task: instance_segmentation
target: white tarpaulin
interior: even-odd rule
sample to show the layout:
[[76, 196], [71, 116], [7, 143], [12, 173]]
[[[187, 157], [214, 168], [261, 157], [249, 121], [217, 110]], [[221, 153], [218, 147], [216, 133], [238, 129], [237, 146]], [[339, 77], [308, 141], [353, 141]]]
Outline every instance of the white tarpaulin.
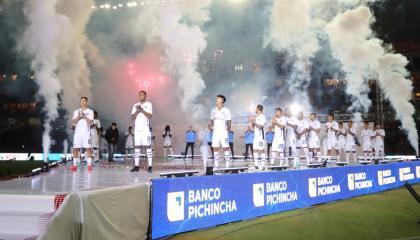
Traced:
[[55, 214], [45, 232], [38, 237], [38, 239], [47, 240], [54, 240], [58, 239], [65, 240], [118, 239], [124, 239], [128, 240], [133, 239], [146, 239], [149, 220], [150, 187], [148, 183], [134, 185], [73, 193], [67, 196], [65, 200]]

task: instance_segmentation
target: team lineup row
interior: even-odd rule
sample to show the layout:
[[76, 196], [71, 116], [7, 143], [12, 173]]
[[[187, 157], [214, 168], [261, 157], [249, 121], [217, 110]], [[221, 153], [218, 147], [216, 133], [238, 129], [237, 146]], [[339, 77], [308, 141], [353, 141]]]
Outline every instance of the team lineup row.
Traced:
[[[291, 164], [296, 169], [302, 152], [308, 164], [314, 161], [321, 161], [320, 154], [320, 140], [319, 136], [321, 125], [317, 118], [315, 113], [311, 113], [307, 120], [301, 112], [295, 117], [288, 107], [284, 111], [277, 107], [271, 121], [267, 121], [262, 105], [257, 105], [255, 114], [249, 117], [250, 127], [249, 131], [253, 130], [253, 168], [264, 169], [266, 165], [266, 156], [265, 151], [268, 134], [264, 134], [264, 126], [269, 125], [273, 131], [268, 142], [271, 148], [269, 159], [271, 164], [275, 164], [277, 159], [281, 165]], [[130, 171], [139, 171], [140, 156], [142, 149], [146, 154], [148, 165], [148, 171], [152, 171], [152, 135], [150, 129], [150, 119], [153, 113], [152, 104], [146, 100], [146, 91], [139, 91], [139, 102], [134, 104], [131, 113], [131, 118], [134, 123], [134, 167]], [[88, 101], [87, 97], [81, 97], [80, 108], [74, 111], [72, 121], [74, 126], [73, 153], [73, 163], [72, 170], [76, 170], [80, 160], [80, 149], [86, 148], [88, 169], [92, 170], [92, 148], [98, 145], [98, 137], [91, 133], [92, 126], [97, 126], [93, 111], [88, 108]], [[231, 128], [232, 117], [229, 109], [224, 106], [226, 99], [223, 95], [217, 95], [216, 100], [216, 107], [211, 110], [209, 127], [211, 131], [211, 141], [208, 139], [213, 151], [214, 167], [219, 169], [219, 151], [223, 150], [226, 167], [230, 167], [231, 161], [229, 142], [229, 132]], [[346, 153], [347, 162], [351, 154], [355, 155], [358, 140], [356, 136], [356, 128], [350, 121], [347, 128], [341, 123], [336, 122], [333, 115], [329, 115], [326, 125], [325, 123], [328, 154], [326, 161], [335, 153], [342, 151]], [[384, 158], [384, 142], [385, 132], [380, 125], [376, 125], [374, 130], [370, 129], [368, 123], [364, 123], [364, 126], [360, 134], [365, 160], [372, 160], [372, 151], [376, 158]], [[170, 134], [166, 134], [164, 144], [165, 148], [170, 146]], [[293, 163], [288, 163], [291, 158]]]

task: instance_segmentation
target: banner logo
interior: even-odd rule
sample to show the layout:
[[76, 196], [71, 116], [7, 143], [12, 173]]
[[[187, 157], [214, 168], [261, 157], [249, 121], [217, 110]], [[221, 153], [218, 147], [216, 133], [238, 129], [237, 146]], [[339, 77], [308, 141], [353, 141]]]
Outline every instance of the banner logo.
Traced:
[[262, 183], [258, 183], [260, 184], [253, 184], [253, 203], [255, 207], [260, 207], [264, 206], [264, 201], [265, 197], [264, 190], [264, 184]]
[[350, 191], [368, 188], [371, 188], [373, 185], [372, 180], [367, 180], [367, 176], [365, 172], [361, 172], [359, 173], [352, 173], [347, 175], [348, 181], [348, 188]]
[[411, 173], [411, 168], [409, 167], [405, 167], [403, 168], [399, 168], [399, 177], [400, 181], [405, 181], [414, 179], [414, 173]]
[[167, 214], [168, 220], [172, 222], [184, 220], [184, 193], [183, 191], [181, 192], [171, 192], [167, 194]]
[[313, 178], [309, 178], [308, 181], [308, 186], [309, 196], [312, 198], [320, 196], [330, 195], [342, 192], [339, 184], [333, 184], [333, 177], [331, 176], [323, 176], [321, 177]]
[[392, 176], [392, 172], [389, 168], [388, 170], [381, 170], [377, 172], [378, 178], [378, 183], [380, 186], [385, 185], [391, 184], [396, 182], [396, 180], [395, 176]]

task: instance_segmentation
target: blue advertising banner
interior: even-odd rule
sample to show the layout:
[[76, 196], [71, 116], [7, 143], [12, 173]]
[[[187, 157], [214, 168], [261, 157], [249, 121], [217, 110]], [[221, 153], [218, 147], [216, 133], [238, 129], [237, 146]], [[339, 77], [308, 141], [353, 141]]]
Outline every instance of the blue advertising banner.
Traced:
[[420, 161], [364, 166], [355, 166], [315, 169], [272, 172], [247, 173], [227, 175], [192, 177], [165, 179], [152, 179], [152, 238], [154, 239], [174, 234], [217, 225], [256, 217], [333, 201], [386, 190], [402, 186], [404, 182], [415, 183], [420, 182]]

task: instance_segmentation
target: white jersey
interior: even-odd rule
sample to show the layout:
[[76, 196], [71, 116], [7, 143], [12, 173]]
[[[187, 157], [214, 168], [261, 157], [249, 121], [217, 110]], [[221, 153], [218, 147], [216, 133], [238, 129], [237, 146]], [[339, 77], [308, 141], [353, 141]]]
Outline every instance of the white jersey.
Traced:
[[[150, 132], [150, 120], [141, 112], [139, 112], [137, 116], [136, 115], [134, 130], [136, 132]], [[150, 102], [146, 101], [142, 103], [140, 102], [134, 104], [132, 110], [131, 114], [135, 114], [137, 110], [137, 106], [141, 106], [142, 109], [146, 112], [150, 114], [154, 113], [153, 112], [152, 105]]]
[[128, 133], [127, 131], [126, 136], [125, 148], [128, 149], [134, 148], [134, 137], [133, 133]]
[[164, 136], [164, 147], [170, 147], [172, 146], [171, 141], [171, 137], [172, 135], [170, 131], [169, 132], [163, 131], [162, 135]]
[[210, 119], [214, 121], [213, 122], [214, 126], [213, 131], [226, 131], [227, 129], [227, 121], [230, 121], [231, 119], [231, 113], [229, 109], [225, 107], [223, 107], [219, 110], [217, 107], [212, 109]]
[[266, 122], [266, 119], [264, 114], [259, 114], [261, 115], [256, 116], [255, 123], [257, 125], [259, 125], [263, 127], [262, 129], [259, 129], [256, 125], [254, 128], [254, 134], [253, 147], [254, 151], [257, 150], [264, 150], [265, 141], [264, 140], [264, 129], [263, 131], [264, 126]]
[[362, 143], [362, 144], [368, 146], [366, 145], [371, 145], [371, 138], [373, 135], [373, 131], [370, 129], [362, 129], [361, 133]]
[[326, 129], [328, 138], [336, 138], [336, 133], [337, 132], [334, 132], [339, 130], [339, 126], [337, 122], [335, 121], [331, 121], [333, 122], [327, 122], [326, 125]]
[[96, 137], [96, 139], [99, 135], [98, 134], [98, 129], [102, 128], [101, 127], [101, 124], [99, 119], [94, 119], [91, 126], [95, 125], [95, 126], [91, 128], [91, 135], [92, 137]]
[[[309, 128], [309, 124], [310, 125], [308, 121], [305, 119], [301, 119], [303, 120], [298, 120], [298, 122], [297, 133], [300, 134], [306, 130], [310, 129]], [[303, 141], [307, 141], [308, 139], [308, 133], [305, 133], [300, 136], [299, 140]]]
[[346, 145], [346, 130], [343, 126], [343, 128], [339, 128], [338, 137], [338, 148], [341, 149], [345, 149]]
[[287, 118], [283, 116], [279, 118], [275, 118], [275, 122], [276, 120], [277, 124], [279, 124], [285, 127], [283, 128], [278, 127], [280, 126], [275, 125], [274, 130], [274, 134], [273, 143], [275, 139], [276, 140], [280, 143], [284, 143], [285, 139], [285, 128], [287, 124]]
[[[255, 124], [260, 125], [264, 127], [264, 126], [266, 122], [266, 118], [264, 114], [261, 114], [257, 116], [256, 115]], [[257, 136], [261, 136], [263, 139], [264, 137], [263, 129], [259, 129], [256, 125], [254, 128], [254, 139]]]
[[319, 121], [317, 120], [313, 120], [315, 121], [310, 121], [309, 126], [312, 129], [309, 132], [309, 138], [311, 142], [311, 139], [314, 139], [319, 141], [319, 133], [315, 130], [319, 130], [321, 127], [321, 125]]
[[374, 141], [375, 145], [379, 146], [383, 146], [384, 144], [385, 131], [382, 129], [378, 130], [373, 131]]
[[287, 141], [296, 140], [296, 130], [290, 125], [298, 125], [298, 119], [294, 117], [288, 117], [287, 119], [286, 136]]
[[[86, 120], [82, 118], [75, 124], [75, 135], [86, 135], [90, 136], [90, 126]], [[79, 109], [75, 110], [73, 115], [73, 119], [75, 119], [78, 117], [79, 113], [84, 114], [88, 119], [93, 120], [94, 118], [94, 113], [92, 109], [87, 108], [84, 110], [83, 111], [80, 107]]]
[[353, 126], [352, 127], [347, 129], [346, 138], [346, 143], [349, 145], [354, 145], [355, 143], [356, 128], [357, 127]]

